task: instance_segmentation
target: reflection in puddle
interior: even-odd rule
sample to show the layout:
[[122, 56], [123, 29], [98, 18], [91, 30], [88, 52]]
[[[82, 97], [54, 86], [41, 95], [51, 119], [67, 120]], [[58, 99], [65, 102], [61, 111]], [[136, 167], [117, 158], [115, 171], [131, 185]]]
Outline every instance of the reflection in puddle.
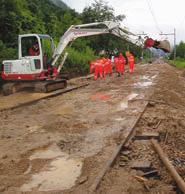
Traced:
[[36, 188], [36, 190], [40, 191], [44, 191], [61, 190], [68, 189], [75, 185], [75, 182], [77, 179], [81, 174], [82, 165], [82, 161], [79, 159], [71, 159], [66, 153], [62, 153], [59, 149], [53, 150], [53, 147], [50, 151], [50, 149], [36, 152], [35, 154], [30, 157], [30, 160], [38, 159], [52, 159], [51, 164], [50, 162], [49, 166], [45, 166], [42, 170], [36, 174], [32, 175], [31, 180], [27, 183], [26, 183], [21, 187], [21, 191], [25, 192], [28, 191], [32, 191], [32, 189]]
[[131, 94], [127, 96], [124, 100], [122, 100], [118, 108], [118, 112], [120, 110], [124, 110], [128, 108], [128, 101], [129, 101], [133, 99], [139, 95], [135, 93], [131, 93]]
[[145, 76], [141, 76], [141, 79], [146, 80], [151, 80], [150, 76], [143, 75]]
[[156, 75], [155, 75], [150, 78], [154, 79], [158, 76]]
[[123, 110], [125, 109], [128, 108], [128, 100], [124, 99], [126, 100], [124, 100], [120, 103], [120, 107], [119, 111], [120, 109]]
[[60, 106], [53, 111], [55, 115], [56, 114], [60, 116], [71, 115], [74, 113], [74, 107], [71, 105], [67, 105], [69, 106], [64, 106], [60, 107]]
[[143, 87], [147, 87], [152, 85], [153, 84], [153, 80], [158, 76], [156, 75], [151, 76], [153, 77], [149, 76], [143, 75], [145, 76], [141, 76], [140, 79], [143, 80], [134, 84], [135, 87], [140, 87], [138, 88]]
[[132, 93], [126, 97], [128, 98], [126, 99], [131, 100], [138, 96], [139, 95], [135, 93]]
[[36, 151], [33, 155], [30, 156], [30, 160], [39, 159], [52, 159], [62, 156], [63, 154], [60, 150], [59, 148], [52, 146], [50, 147], [48, 148], [50, 149], [40, 150]]
[[117, 121], [125, 121], [127, 119], [120, 117], [115, 119]]
[[147, 81], [143, 82], [139, 82], [134, 84], [135, 87], [146, 87], [151, 86], [153, 82], [151, 81]]

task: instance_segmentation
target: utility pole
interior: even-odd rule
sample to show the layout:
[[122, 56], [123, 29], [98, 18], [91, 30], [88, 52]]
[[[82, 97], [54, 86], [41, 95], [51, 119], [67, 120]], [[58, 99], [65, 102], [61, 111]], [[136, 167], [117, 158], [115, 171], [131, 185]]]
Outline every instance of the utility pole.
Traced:
[[176, 57], [176, 29], [174, 27], [174, 60]]
[[166, 36], [170, 35], [174, 36], [174, 61], [176, 57], [176, 29], [174, 27], [174, 32], [172, 33], [162, 33], [159, 35], [168, 35]]

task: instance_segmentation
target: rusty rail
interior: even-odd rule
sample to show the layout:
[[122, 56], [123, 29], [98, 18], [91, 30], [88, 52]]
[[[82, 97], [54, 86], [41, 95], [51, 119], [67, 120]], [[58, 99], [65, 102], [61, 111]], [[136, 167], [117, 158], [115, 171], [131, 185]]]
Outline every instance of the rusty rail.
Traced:
[[78, 86], [66, 88], [67, 89], [58, 90], [54, 92], [50, 95], [46, 96], [36, 99], [32, 100], [28, 102], [22, 103], [8, 108], [0, 109], [0, 113], [1, 112], [8, 110], [12, 110], [22, 107], [31, 105], [36, 103], [42, 100], [52, 98], [58, 96], [62, 94], [68, 93], [75, 90], [85, 87], [89, 85], [89, 83], [85, 83], [87, 84], [83, 84]]
[[93, 194], [98, 188], [101, 182], [105, 175], [114, 164], [123, 147], [127, 145], [135, 135], [135, 128], [138, 123], [140, 120], [140, 119], [144, 113], [148, 104], [148, 102], [145, 102], [143, 109], [139, 115], [137, 117], [131, 128], [130, 132], [126, 138], [118, 145], [112, 154], [111, 158], [106, 163], [104, 166], [104, 167], [99, 173], [91, 186], [90, 185], [89, 192], [87, 193]]

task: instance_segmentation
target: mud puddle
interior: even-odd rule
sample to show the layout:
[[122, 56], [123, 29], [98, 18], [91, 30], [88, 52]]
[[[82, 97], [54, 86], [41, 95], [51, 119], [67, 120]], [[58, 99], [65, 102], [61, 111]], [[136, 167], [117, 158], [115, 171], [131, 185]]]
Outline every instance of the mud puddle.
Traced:
[[153, 85], [153, 80], [158, 76], [156, 75], [152, 76], [153, 77], [149, 76], [142, 76], [140, 77], [140, 81], [139, 81], [133, 85], [137, 88], [143, 88], [144, 87], [145, 88], [150, 86]]
[[82, 160], [78, 158], [70, 158], [68, 154], [61, 152], [59, 148], [54, 146], [52, 146], [48, 148], [48, 149], [36, 151], [33, 155], [30, 156], [30, 165], [26, 173], [30, 172], [31, 170], [31, 161], [37, 159], [49, 159], [51, 160], [50, 164], [44, 167], [41, 171], [36, 174], [33, 174], [30, 180], [26, 183], [22, 185], [20, 189], [22, 192], [35, 191], [53, 191], [69, 189], [74, 186], [77, 179], [81, 174], [81, 172], [83, 164]]
[[124, 100], [122, 100], [117, 109], [117, 111], [119, 111], [124, 110], [128, 108], [129, 101], [133, 99], [139, 95], [135, 93], [131, 93], [131, 94], [127, 96]]

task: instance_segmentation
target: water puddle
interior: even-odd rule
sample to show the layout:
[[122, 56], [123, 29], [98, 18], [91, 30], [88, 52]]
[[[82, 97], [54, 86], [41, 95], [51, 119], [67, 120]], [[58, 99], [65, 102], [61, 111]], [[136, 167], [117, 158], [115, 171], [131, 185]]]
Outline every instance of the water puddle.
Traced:
[[53, 112], [58, 115], [63, 116], [68, 115], [72, 115], [74, 112], [74, 107], [71, 105], [67, 105], [69, 106], [64, 106], [56, 108]]
[[124, 110], [128, 108], [128, 100], [126, 99], [124, 100], [120, 103], [120, 106], [118, 110]]
[[145, 75], [140, 77], [142, 78], [140, 79], [145, 80], [149, 80], [150, 82], [151, 78], [152, 77]]
[[133, 85], [136, 87], [140, 87], [138, 88], [143, 87], [147, 87], [152, 85], [154, 83], [151, 81], [146, 81], [144, 82], [138, 82]]
[[155, 75], [150, 78], [154, 79], [159, 75]]
[[125, 121], [127, 119], [120, 117], [118, 118], [116, 118], [115, 121]]
[[118, 111], [127, 109], [128, 107], [128, 105], [129, 101], [133, 99], [139, 95], [135, 93], [132, 93], [129, 95], [123, 100], [121, 102], [119, 105], [118, 110], [117, 108]]
[[140, 79], [141, 81], [138, 82], [133, 85], [138, 88], [144, 87], [148, 87], [152, 85], [153, 85], [153, 80], [158, 76], [156, 75], [151, 76], [153, 77], [149, 76], [143, 75], [145, 76], [141, 76]]
[[131, 100], [138, 96], [139, 95], [135, 93], [132, 93], [126, 97], [128, 98], [126, 99]]
[[63, 154], [60, 150], [59, 148], [55, 148], [54, 146], [51, 146], [49, 149], [41, 150], [36, 151], [33, 155], [31, 155], [29, 159], [31, 160], [38, 159], [54, 159], [58, 157], [63, 156]]
[[68, 154], [64, 153], [61, 152], [59, 148], [57, 148], [51, 147], [51, 148], [44, 150], [40, 150], [36, 152], [31, 156], [30, 157], [30, 161], [34, 160], [35, 159], [50, 159], [52, 160], [49, 165], [45, 166], [41, 171], [36, 174], [33, 174], [29, 182], [23, 184], [21, 188], [19, 189], [23, 192], [28, 192], [34, 190], [32, 189], [39, 191], [52, 191], [63, 190], [68, 189], [74, 186], [77, 179], [81, 174], [82, 166], [83, 164], [81, 159], [74, 158], [70, 158]]

